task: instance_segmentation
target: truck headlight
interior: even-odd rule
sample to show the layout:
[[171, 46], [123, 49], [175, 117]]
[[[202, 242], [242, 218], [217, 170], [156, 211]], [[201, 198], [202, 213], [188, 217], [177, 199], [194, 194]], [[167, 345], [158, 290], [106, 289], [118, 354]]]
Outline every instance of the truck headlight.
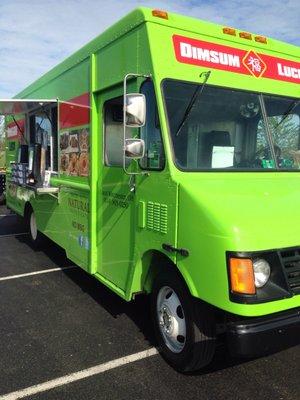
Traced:
[[261, 259], [255, 259], [253, 262], [253, 269], [254, 273], [255, 285], [256, 288], [260, 288], [264, 286], [267, 282], [270, 276], [271, 271], [269, 263], [265, 260], [260, 258]]
[[229, 297], [232, 302], [243, 304], [258, 304], [263, 302], [292, 297], [293, 295], [285, 276], [285, 265], [281, 258], [281, 253], [286, 252], [288, 257], [290, 257], [290, 253], [294, 254], [295, 249], [291, 249], [270, 250], [253, 252], [226, 252], [229, 283]]

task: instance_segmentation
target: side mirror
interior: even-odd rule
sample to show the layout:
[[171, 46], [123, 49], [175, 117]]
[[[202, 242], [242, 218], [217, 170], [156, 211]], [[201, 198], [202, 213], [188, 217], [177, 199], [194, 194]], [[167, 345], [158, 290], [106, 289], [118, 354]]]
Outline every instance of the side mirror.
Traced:
[[128, 158], [135, 159], [139, 159], [144, 157], [145, 151], [145, 143], [143, 139], [126, 139], [125, 142], [125, 149], [124, 147], [125, 152], [125, 156]]
[[126, 94], [125, 99], [125, 103], [124, 105], [126, 118], [125, 121], [125, 125], [128, 127], [141, 127], [145, 125], [146, 115], [146, 99], [144, 94], [136, 93]]

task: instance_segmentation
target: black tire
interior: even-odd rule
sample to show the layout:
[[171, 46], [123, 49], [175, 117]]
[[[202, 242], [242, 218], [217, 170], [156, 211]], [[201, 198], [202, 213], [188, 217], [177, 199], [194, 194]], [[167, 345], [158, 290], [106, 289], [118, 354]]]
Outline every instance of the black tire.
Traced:
[[[212, 308], [208, 305], [192, 297], [179, 275], [171, 270], [165, 273], [159, 274], [155, 280], [151, 297], [151, 310], [156, 338], [157, 338], [159, 351], [165, 360], [174, 368], [180, 372], [190, 372], [199, 370], [209, 364], [214, 356], [216, 344], [215, 323]], [[162, 317], [163, 311], [157, 312], [157, 304], [161, 299], [166, 287], [174, 291], [181, 304], [182, 308], [176, 308], [177, 315], [185, 321], [186, 335], [180, 335], [176, 337], [179, 342], [179, 348], [183, 346], [181, 350], [176, 349], [176, 351], [170, 348], [170, 341], [164, 338], [167, 334], [165, 330], [164, 318]], [[166, 298], [171, 297], [168, 292]], [[159, 319], [161, 323], [163, 327], [160, 326]], [[167, 315], [166, 320], [169, 321]]]
[[36, 226], [35, 214], [32, 208], [30, 208], [27, 213], [26, 218], [26, 223], [31, 243], [35, 249], [39, 249], [43, 244], [44, 238], [41, 232], [39, 232], [36, 227], [36, 229], [33, 228], [33, 223], [32, 219], [34, 219]]

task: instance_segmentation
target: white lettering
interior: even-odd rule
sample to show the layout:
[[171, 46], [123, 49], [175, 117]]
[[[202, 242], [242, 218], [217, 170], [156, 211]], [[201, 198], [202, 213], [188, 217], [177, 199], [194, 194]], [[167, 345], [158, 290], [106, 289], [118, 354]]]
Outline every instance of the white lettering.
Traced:
[[282, 65], [279, 63], [277, 63], [278, 70], [278, 74], [281, 76], [285, 76], [284, 75], [282, 68]]
[[180, 53], [182, 57], [187, 58], [192, 58], [198, 60], [209, 62], [217, 64], [226, 65], [238, 68], [240, 67], [240, 57], [236, 55], [219, 52], [218, 51], [205, 49], [198, 47], [193, 46], [187, 43], [181, 42], [180, 45]]
[[277, 68], [279, 77], [280, 76], [287, 77], [291, 77], [295, 79], [299, 79], [300, 81], [300, 69], [295, 68], [288, 66], [282, 65], [281, 63], [277, 63]]
[[192, 58], [192, 46], [189, 44], [181, 42], [180, 45], [180, 52], [182, 57], [191, 58]]
[[283, 65], [284, 75], [287, 77], [291, 77], [291, 71], [290, 67], [284, 66]]
[[239, 68], [240, 66], [240, 60], [239, 56], [234, 55], [230, 54], [228, 54], [229, 64], [231, 66]]
[[192, 47], [192, 55], [193, 59], [197, 59], [197, 48], [193, 46]]
[[220, 60], [219, 57], [219, 53], [216, 51], [210, 51], [210, 61], [214, 63], [218, 63], [217, 64], [221, 62], [222, 65], [221, 58], [221, 54], [223, 53], [220, 53]]
[[200, 60], [206, 61], [210, 61], [209, 51], [208, 50], [204, 50], [201, 48], [197, 48], [197, 53], [199, 61]]
[[293, 78], [299, 78], [300, 76], [299, 71], [300, 73], [300, 71], [295, 68], [291, 68], [291, 74]]
[[228, 60], [229, 62], [228, 55], [223, 53], [222, 53], [218, 54], [220, 55], [220, 63], [223, 65], [228, 65]]

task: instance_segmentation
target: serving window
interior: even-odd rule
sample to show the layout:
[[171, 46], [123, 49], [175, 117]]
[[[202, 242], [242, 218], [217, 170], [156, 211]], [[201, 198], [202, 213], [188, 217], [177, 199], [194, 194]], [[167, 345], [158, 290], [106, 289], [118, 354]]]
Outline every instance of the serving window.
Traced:
[[[28, 121], [29, 127], [28, 131], [29, 133], [29, 155], [33, 152], [34, 155], [34, 148], [39, 153], [41, 153], [41, 172], [43, 176], [44, 171], [49, 170], [52, 172], [58, 172], [58, 154], [57, 131], [57, 104], [42, 110], [38, 110], [29, 115]], [[31, 159], [27, 161], [31, 164]]]
[[57, 100], [22, 100], [0, 100], [0, 114], [6, 115], [6, 133], [8, 145], [8, 159], [9, 161], [8, 170], [11, 182], [21, 186], [30, 186], [34, 188], [48, 187], [51, 175], [58, 172], [58, 154], [57, 131], [58, 124], [57, 115]]

